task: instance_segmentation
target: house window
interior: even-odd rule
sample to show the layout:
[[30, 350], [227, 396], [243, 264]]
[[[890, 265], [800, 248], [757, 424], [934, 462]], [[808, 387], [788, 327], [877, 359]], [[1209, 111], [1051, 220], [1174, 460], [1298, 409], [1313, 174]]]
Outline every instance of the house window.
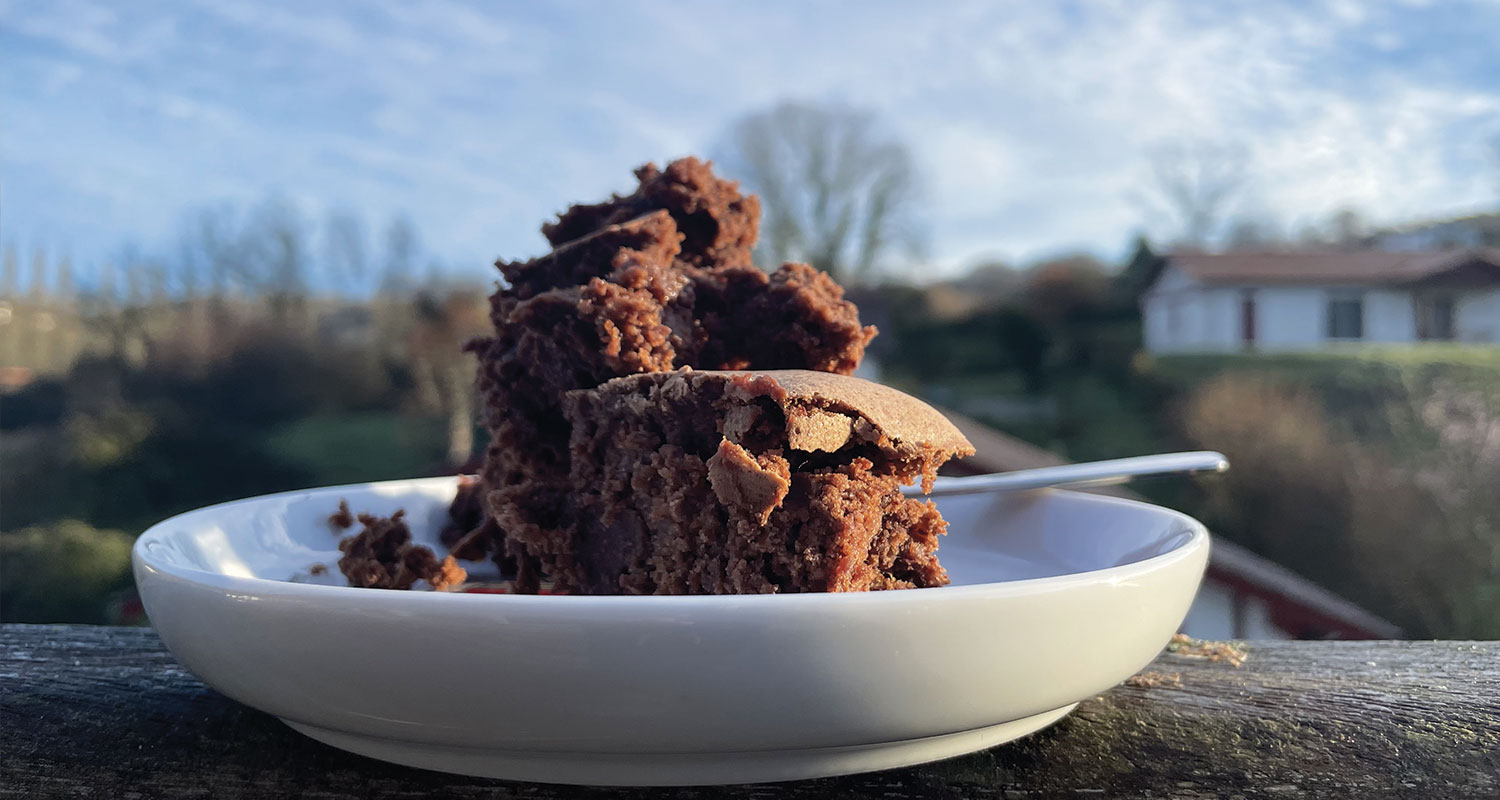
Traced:
[[1363, 297], [1357, 294], [1336, 294], [1329, 297], [1327, 316], [1327, 339], [1359, 340], [1364, 337]]
[[1429, 341], [1450, 341], [1454, 339], [1454, 319], [1455, 302], [1452, 295], [1420, 295], [1416, 302], [1417, 320], [1417, 335], [1420, 340]]

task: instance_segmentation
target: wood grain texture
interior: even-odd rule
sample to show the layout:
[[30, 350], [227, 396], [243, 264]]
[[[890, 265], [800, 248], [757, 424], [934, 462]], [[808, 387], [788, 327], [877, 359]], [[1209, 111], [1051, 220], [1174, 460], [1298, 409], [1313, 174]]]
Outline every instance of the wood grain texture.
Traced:
[[1242, 668], [1166, 653], [1148, 669], [1159, 676], [1110, 690], [1047, 731], [982, 753], [919, 767], [835, 779], [749, 786], [659, 790], [580, 788], [473, 779], [398, 767], [344, 753], [298, 735], [273, 718], [222, 697], [181, 668], [149, 629], [12, 625], [0, 627], [0, 797], [33, 798], [418, 798], [914, 798], [1094, 796], [1123, 797], [1500, 797], [1500, 643], [1423, 642], [1333, 643], [1252, 643]]

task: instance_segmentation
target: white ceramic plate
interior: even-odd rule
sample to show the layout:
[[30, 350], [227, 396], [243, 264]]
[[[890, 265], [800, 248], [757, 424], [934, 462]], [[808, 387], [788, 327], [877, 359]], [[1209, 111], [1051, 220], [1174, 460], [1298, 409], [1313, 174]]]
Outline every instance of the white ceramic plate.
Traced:
[[[338, 584], [336, 536], [326, 521], [342, 497], [356, 510], [384, 514], [405, 507], [418, 541], [435, 543], [456, 479], [440, 478], [332, 488], [267, 496], [198, 510], [160, 523], [141, 536], [134, 549], [135, 578], [151, 621], [167, 646], [190, 671], [231, 698], [280, 717], [295, 729], [333, 746], [396, 763], [479, 776], [579, 784], [670, 785], [754, 782], [836, 775], [908, 765], [987, 748], [1037, 730], [1147, 665], [1181, 624], [1203, 574], [1210, 540], [1202, 525], [1185, 516], [1141, 503], [1063, 492], [951, 497], [939, 503], [951, 527], [939, 554], [954, 584], [943, 588], [852, 594], [636, 597], [520, 596], [353, 589]], [[331, 572], [307, 582], [312, 564], [326, 564]]]

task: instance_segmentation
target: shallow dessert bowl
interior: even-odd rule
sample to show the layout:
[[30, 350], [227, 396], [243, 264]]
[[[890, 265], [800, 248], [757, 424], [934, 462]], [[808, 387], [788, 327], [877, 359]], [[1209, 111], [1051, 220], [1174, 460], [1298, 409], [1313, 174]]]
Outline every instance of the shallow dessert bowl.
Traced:
[[[357, 512], [387, 514], [404, 507], [417, 541], [434, 544], [457, 479], [435, 478], [291, 492], [213, 506], [166, 520], [140, 536], [133, 553], [134, 575], [152, 624], [181, 663], [213, 688], [329, 745], [391, 762], [477, 776], [574, 784], [683, 785], [791, 780], [904, 766], [987, 748], [1043, 728], [1148, 664], [1183, 621], [1205, 569], [1210, 539], [1200, 523], [1172, 511], [1132, 501], [1057, 491], [950, 497], [937, 502], [950, 527], [939, 554], [953, 581], [949, 587], [868, 593], [713, 596], [530, 596], [349, 589], [336, 569], [338, 536], [327, 521], [342, 497]], [[327, 575], [309, 575], [313, 564], [327, 565]]]

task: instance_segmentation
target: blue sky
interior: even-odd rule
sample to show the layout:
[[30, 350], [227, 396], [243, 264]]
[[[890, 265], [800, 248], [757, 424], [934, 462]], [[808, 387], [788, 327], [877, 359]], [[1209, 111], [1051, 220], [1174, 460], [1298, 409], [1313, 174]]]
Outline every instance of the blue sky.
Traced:
[[1248, 153], [1254, 175], [1237, 208], [1292, 230], [1348, 205], [1381, 223], [1500, 207], [1500, 163], [1487, 144], [1500, 136], [1500, 3], [1194, 2], [584, 2], [537, 4], [378, 1], [339, 3], [243, 1], [93, 3], [73, 0], [30, 0], [0, 5], [0, 238], [26, 252], [42, 247], [88, 265], [127, 245], [169, 253], [186, 209], [213, 203], [255, 204], [275, 191], [317, 220], [336, 207], [356, 210], [373, 233], [397, 212], [411, 216], [429, 254], [457, 272], [481, 277], [494, 257], [522, 257], [542, 250], [538, 224], [569, 203], [628, 188], [634, 165], [688, 153], [713, 154], [734, 117], [784, 99], [840, 102], [873, 109], [909, 143], [922, 170], [931, 270], [949, 273], [990, 255], [1020, 261], [1080, 247], [1113, 258], [1137, 229], [1167, 236], [1171, 222], [1141, 202], [1150, 152], [1186, 139], [1229, 142]]

